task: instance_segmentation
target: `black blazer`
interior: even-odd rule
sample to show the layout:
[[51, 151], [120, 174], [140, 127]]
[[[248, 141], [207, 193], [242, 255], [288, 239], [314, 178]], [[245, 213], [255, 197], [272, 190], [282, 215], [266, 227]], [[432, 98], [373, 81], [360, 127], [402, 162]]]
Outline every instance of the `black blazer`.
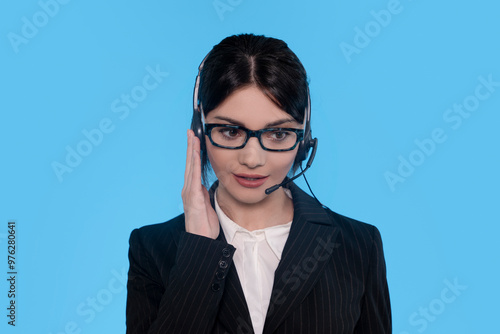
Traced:
[[[391, 313], [385, 263], [380, 233], [376, 227], [342, 216], [322, 206], [293, 183], [286, 185], [290, 190], [293, 198], [294, 214], [289, 236], [284, 247], [281, 260], [276, 270], [272, 294], [263, 333], [364, 333], [391, 334]], [[253, 333], [249, 312], [236, 270], [232, 260], [235, 248], [226, 242], [222, 229], [216, 240], [185, 232], [184, 214], [182, 214], [167, 222], [135, 229], [130, 236], [128, 288], [126, 312], [127, 333]], [[217, 182], [209, 190], [213, 207], [213, 196]]]

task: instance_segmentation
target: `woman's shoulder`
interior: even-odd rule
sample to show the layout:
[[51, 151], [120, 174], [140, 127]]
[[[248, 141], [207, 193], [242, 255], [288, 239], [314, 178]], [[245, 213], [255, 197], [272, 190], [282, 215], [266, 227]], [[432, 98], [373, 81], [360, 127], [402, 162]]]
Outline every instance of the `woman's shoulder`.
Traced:
[[178, 239], [183, 231], [185, 231], [185, 227], [184, 214], [181, 214], [167, 221], [160, 223], [145, 225], [132, 231], [130, 239], [131, 241], [139, 239], [142, 244], [155, 244], [161, 240], [165, 241], [170, 240], [174, 241]]
[[379, 230], [376, 226], [344, 215], [336, 212], [332, 210], [327, 207], [324, 207], [332, 222], [333, 226], [340, 229], [340, 231], [345, 238], [360, 239], [365, 239], [378, 242], [381, 238]]

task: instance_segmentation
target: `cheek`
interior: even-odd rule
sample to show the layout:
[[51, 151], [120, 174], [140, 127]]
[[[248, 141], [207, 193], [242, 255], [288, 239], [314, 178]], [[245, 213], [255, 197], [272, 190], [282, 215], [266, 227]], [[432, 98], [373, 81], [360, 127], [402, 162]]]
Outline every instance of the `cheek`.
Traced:
[[296, 155], [297, 151], [295, 150], [290, 152], [285, 152], [274, 154], [269, 158], [267, 162], [269, 167], [270, 167], [280, 174], [285, 177], [292, 167], [295, 160]]
[[237, 163], [237, 158], [234, 152], [230, 150], [220, 149], [215, 147], [208, 143], [207, 148], [207, 155], [213, 170], [219, 180], [227, 175], [229, 171], [234, 170]]
[[287, 153], [287, 154], [286, 158], [282, 159], [284, 165], [287, 173], [292, 167], [295, 160], [297, 151], [295, 149], [294, 151]]

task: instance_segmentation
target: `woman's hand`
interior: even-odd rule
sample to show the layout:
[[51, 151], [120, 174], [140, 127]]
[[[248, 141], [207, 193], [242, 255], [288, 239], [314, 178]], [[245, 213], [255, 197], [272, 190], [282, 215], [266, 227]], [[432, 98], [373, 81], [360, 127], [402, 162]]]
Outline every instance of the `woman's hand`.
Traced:
[[207, 189], [201, 183], [201, 169], [200, 146], [200, 142], [192, 130], [188, 130], [187, 134], [188, 138], [186, 165], [184, 180], [184, 185], [182, 191], [182, 196], [185, 218], [185, 227], [187, 232], [215, 239], [218, 237], [220, 228], [218, 218], [216, 213], [212, 207], [210, 202], [210, 198]]

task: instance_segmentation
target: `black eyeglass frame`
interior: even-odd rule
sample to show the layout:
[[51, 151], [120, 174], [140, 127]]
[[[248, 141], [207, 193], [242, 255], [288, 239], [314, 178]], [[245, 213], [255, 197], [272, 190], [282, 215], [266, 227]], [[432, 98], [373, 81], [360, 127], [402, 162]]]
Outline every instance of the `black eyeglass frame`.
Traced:
[[[255, 137], [258, 139], [259, 143], [263, 150], [275, 152], [279, 152], [290, 151], [294, 149], [300, 141], [302, 141], [304, 137], [304, 129], [286, 128], [268, 128], [255, 131], [246, 128], [241, 126], [228, 124], [215, 124], [211, 123], [209, 124], [205, 124], [204, 128], [205, 132], [205, 135], [207, 135], [210, 141], [214, 146], [227, 149], [241, 149], [245, 147], [248, 141], [251, 137]], [[218, 144], [213, 141], [211, 134], [213, 127], [222, 127], [241, 130], [245, 131], [246, 135], [246, 139], [242, 145], [235, 147], [229, 147]], [[263, 144], [261, 140], [261, 135], [266, 132], [270, 132], [273, 131], [287, 131], [296, 133], [297, 136], [295, 144], [289, 149], [272, 149], [266, 148]]]

